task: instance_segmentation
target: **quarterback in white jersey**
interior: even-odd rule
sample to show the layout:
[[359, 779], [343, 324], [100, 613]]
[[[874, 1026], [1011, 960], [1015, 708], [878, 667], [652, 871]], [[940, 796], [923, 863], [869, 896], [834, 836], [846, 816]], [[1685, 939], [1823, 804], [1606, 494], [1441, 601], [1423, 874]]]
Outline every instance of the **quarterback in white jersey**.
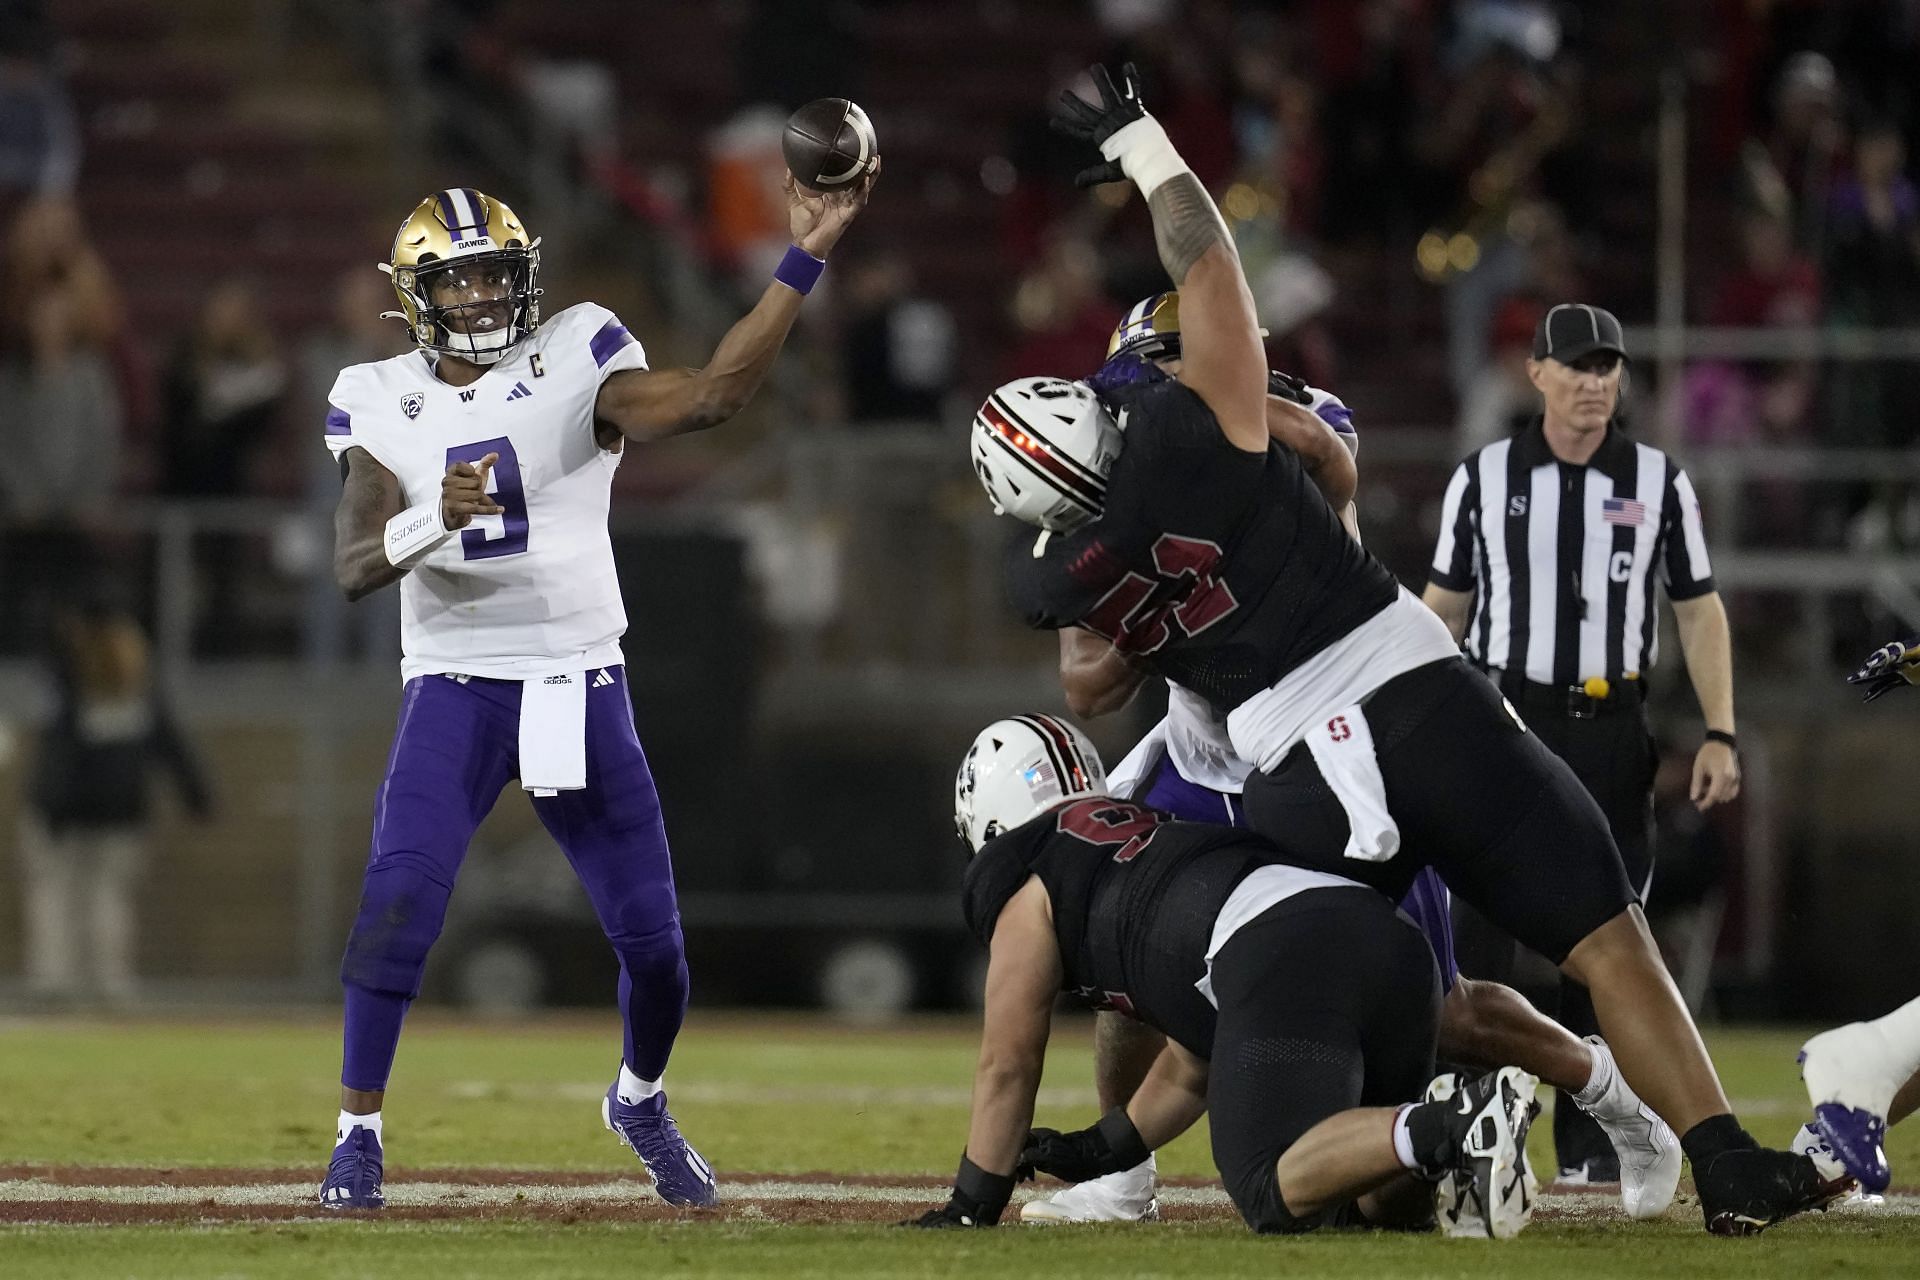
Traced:
[[395, 477], [405, 505], [436, 500], [449, 466], [491, 458], [487, 493], [500, 513], [476, 516], [470, 525], [423, 553], [401, 580], [403, 677], [447, 672], [515, 679], [617, 665], [626, 619], [617, 583], [607, 524], [612, 478], [624, 455], [601, 445], [594, 429], [595, 402], [609, 379], [626, 369], [646, 370], [645, 351], [611, 311], [584, 302], [559, 313], [505, 353], [474, 383], [460, 388], [440, 379], [432, 356], [420, 351], [343, 370], [330, 393], [325, 444], [339, 458], [358, 448]]
[[678, 1132], [663, 1091], [664, 1068], [685, 1012], [689, 984], [672, 871], [657, 793], [635, 730], [619, 644], [626, 625], [607, 525], [612, 477], [629, 445], [711, 427], [732, 418], [763, 382], [830, 250], [867, 201], [878, 159], [862, 178], [823, 196], [786, 183], [793, 244], [758, 303], [725, 335], [704, 368], [650, 370], [640, 344], [613, 313], [589, 302], [541, 322], [538, 243], [509, 206], [469, 187], [429, 195], [401, 226], [386, 264], [416, 352], [342, 371], [331, 393], [324, 442], [343, 467], [344, 490], [336, 516], [335, 578], [351, 600], [399, 580], [403, 596], [403, 691], [399, 725], [378, 796], [363, 895], [344, 958], [345, 1034], [337, 1140], [319, 1200], [328, 1209], [383, 1206], [383, 1099], [405, 1011], [415, 995], [470, 837], [508, 782], [516, 777], [583, 883], [617, 958], [624, 1040], [618, 1074], [601, 1102], [602, 1121], [640, 1158], [662, 1199], [679, 1206], [710, 1206], [719, 1195], [711, 1169]]

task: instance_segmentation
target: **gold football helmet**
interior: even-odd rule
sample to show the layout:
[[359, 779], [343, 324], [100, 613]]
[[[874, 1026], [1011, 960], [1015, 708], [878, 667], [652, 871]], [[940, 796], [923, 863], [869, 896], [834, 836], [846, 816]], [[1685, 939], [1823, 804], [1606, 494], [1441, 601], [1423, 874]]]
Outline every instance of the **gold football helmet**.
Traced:
[[[1152, 295], [1130, 308], [1112, 334], [1107, 352], [1108, 360], [1122, 354], [1132, 354], [1147, 360], [1178, 360], [1182, 354], [1178, 292], [1169, 291]], [[1264, 327], [1257, 330], [1263, 340], [1270, 335]]]
[[1178, 359], [1181, 352], [1178, 292], [1169, 291], [1153, 295], [1130, 308], [1112, 334], [1106, 354], [1108, 359], [1121, 354], [1135, 354], [1144, 359]]
[[[391, 276], [401, 310], [382, 315], [405, 320], [417, 345], [479, 364], [494, 364], [540, 323], [539, 244], [507, 204], [469, 187], [442, 190], [422, 200], [402, 224], [393, 243], [389, 262], [378, 265]], [[508, 314], [503, 324], [494, 315], [503, 304]]]

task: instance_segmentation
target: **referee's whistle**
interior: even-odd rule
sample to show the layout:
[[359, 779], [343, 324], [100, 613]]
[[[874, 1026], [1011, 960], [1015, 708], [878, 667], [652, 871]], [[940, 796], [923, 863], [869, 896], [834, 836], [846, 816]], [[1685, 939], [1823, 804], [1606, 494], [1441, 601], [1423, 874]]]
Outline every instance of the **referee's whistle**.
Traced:
[[1583, 691], [1589, 698], [1597, 700], [1605, 700], [1610, 694], [1610, 683], [1605, 677], [1594, 676], [1586, 679], [1583, 684]]

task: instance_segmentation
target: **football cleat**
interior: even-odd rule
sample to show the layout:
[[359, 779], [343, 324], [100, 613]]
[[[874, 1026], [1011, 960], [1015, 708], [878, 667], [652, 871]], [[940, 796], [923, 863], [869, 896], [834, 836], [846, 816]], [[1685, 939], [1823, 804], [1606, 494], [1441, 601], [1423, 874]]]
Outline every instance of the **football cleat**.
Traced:
[[1907, 1074], [1892, 1064], [1893, 1054], [1880, 1029], [1869, 1023], [1851, 1023], [1819, 1034], [1806, 1041], [1799, 1056], [1803, 1079], [1814, 1107], [1813, 1127], [1829, 1145], [1834, 1156], [1858, 1182], [1864, 1193], [1883, 1193], [1891, 1180], [1884, 1149], [1886, 1115]]
[[1831, 1147], [1809, 1123], [1797, 1131], [1788, 1149], [1811, 1159], [1829, 1195], [1822, 1209], [1844, 1203], [1849, 1206], [1876, 1207], [1885, 1204], [1884, 1195], [1863, 1193], [1854, 1179], [1836, 1157]]
[[[1611, 1142], [1616, 1159], [1612, 1161], [1589, 1160], [1584, 1169], [1590, 1183], [1618, 1180], [1623, 1207], [1629, 1218], [1640, 1220], [1662, 1217], [1675, 1198], [1684, 1158], [1676, 1134], [1633, 1091], [1615, 1065], [1611, 1073], [1612, 1084], [1595, 1105], [1581, 1108], [1594, 1118]], [[1596, 1036], [1586, 1038], [1596, 1054], [1610, 1054], [1603, 1040]], [[1560, 1181], [1570, 1182], [1563, 1169]], [[1615, 1175], [1609, 1180], [1601, 1176], [1609, 1172]]]
[[1456, 1175], [1459, 1179], [1456, 1204], [1450, 1218], [1439, 1218], [1436, 1195], [1437, 1216], [1443, 1233], [1452, 1237], [1506, 1239], [1517, 1235], [1529, 1223], [1538, 1193], [1538, 1183], [1527, 1156], [1526, 1143], [1531, 1124], [1541, 1109], [1535, 1097], [1538, 1078], [1516, 1067], [1506, 1067], [1458, 1087], [1451, 1100], [1462, 1129]]
[[1020, 1217], [1023, 1222], [1043, 1224], [1158, 1221], [1159, 1215], [1153, 1168], [1148, 1164], [1068, 1187], [1048, 1197], [1029, 1201], [1022, 1207]]
[[349, 1131], [334, 1148], [328, 1171], [319, 1191], [319, 1200], [322, 1207], [330, 1210], [383, 1208], [383, 1150], [379, 1139], [371, 1130], [356, 1126]]
[[[1477, 1218], [1479, 1210], [1473, 1196], [1473, 1181], [1456, 1164], [1439, 1171], [1434, 1178], [1434, 1208], [1436, 1223], [1443, 1233], [1451, 1236], [1466, 1234], [1459, 1229], [1462, 1216]], [[1449, 1102], [1468, 1082], [1470, 1078], [1460, 1073], [1442, 1073], [1430, 1083], [1424, 1095], [1424, 1102]], [[1423, 1170], [1420, 1176], [1434, 1176]]]
[[1751, 1236], [1786, 1218], [1830, 1203], [1834, 1193], [1809, 1155], [1752, 1146], [1723, 1150], [1704, 1163], [1694, 1161], [1694, 1177], [1706, 1230], [1716, 1235]]
[[720, 1199], [711, 1166], [684, 1140], [667, 1108], [663, 1091], [632, 1105], [619, 1098], [617, 1082], [609, 1088], [602, 1102], [602, 1122], [619, 1136], [624, 1144], [638, 1156], [653, 1182], [656, 1191], [666, 1203], [681, 1207], [710, 1207]]

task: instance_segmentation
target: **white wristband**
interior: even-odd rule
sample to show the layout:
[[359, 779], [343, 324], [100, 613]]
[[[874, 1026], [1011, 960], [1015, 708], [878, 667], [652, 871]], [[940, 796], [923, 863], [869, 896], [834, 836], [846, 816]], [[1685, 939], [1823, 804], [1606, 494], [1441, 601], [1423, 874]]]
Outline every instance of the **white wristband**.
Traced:
[[451, 537], [454, 531], [443, 527], [439, 501], [435, 500], [408, 508], [386, 522], [384, 541], [386, 557], [396, 568], [408, 569]]
[[1164, 129], [1151, 115], [1145, 115], [1118, 130], [1099, 146], [1103, 156], [1110, 161], [1118, 160], [1144, 196], [1150, 196], [1155, 189], [1171, 179], [1192, 171], [1173, 146]]

